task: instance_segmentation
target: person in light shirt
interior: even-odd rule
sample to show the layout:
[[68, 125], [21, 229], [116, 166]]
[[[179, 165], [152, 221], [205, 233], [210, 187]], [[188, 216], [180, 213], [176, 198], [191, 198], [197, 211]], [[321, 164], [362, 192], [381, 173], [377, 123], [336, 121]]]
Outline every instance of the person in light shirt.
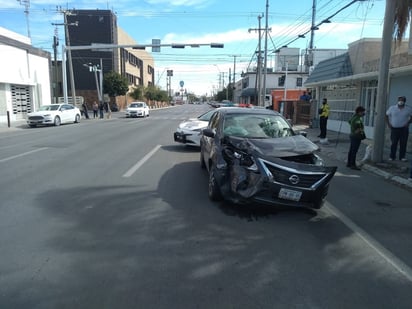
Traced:
[[390, 156], [389, 160], [396, 160], [396, 154], [399, 143], [399, 160], [407, 162], [406, 151], [409, 132], [409, 125], [412, 121], [412, 109], [408, 106], [406, 106], [406, 96], [399, 96], [397, 104], [390, 106], [386, 112], [386, 122], [388, 126], [391, 130], [391, 141]]

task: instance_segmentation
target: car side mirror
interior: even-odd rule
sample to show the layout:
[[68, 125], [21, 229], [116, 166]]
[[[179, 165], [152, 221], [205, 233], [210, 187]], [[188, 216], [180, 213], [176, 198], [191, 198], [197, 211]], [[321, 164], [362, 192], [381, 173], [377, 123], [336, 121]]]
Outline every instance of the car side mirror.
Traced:
[[207, 137], [214, 138], [215, 136], [215, 131], [211, 129], [207, 128], [202, 130], [202, 134], [206, 136]]

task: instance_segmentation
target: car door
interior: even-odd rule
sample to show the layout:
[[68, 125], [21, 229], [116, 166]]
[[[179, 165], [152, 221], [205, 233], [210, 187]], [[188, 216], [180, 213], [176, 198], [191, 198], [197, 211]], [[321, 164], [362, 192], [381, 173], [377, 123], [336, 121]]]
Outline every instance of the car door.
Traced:
[[75, 110], [74, 106], [73, 106], [69, 104], [65, 104], [64, 107], [64, 113], [63, 111], [64, 117], [64, 123], [69, 123], [74, 122], [75, 118]]
[[70, 114], [70, 110], [68, 109], [71, 107], [66, 104], [63, 104], [60, 109], [61, 121], [61, 123], [67, 123], [68, 121], [68, 115]]
[[[214, 150], [215, 146], [215, 140], [219, 137], [210, 137], [203, 135], [203, 140], [202, 147], [203, 157], [205, 162], [209, 162], [210, 159], [213, 155]], [[210, 117], [209, 123], [207, 127], [207, 129], [213, 130], [216, 133], [214, 134], [218, 133], [218, 127], [220, 122], [221, 116], [220, 112], [215, 112], [211, 118]], [[206, 165], [209, 170], [209, 167], [207, 163]]]

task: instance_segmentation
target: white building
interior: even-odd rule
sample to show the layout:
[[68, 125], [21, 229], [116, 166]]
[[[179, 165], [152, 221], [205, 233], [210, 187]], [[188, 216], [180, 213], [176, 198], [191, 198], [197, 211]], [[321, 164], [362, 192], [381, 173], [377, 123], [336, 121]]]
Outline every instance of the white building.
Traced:
[[37, 48], [33, 47], [29, 38], [0, 27], [0, 123], [8, 121], [8, 115], [11, 122], [19, 120], [25, 119], [27, 113], [37, 108], [38, 106], [51, 103], [51, 98], [50, 67], [51, 57], [50, 53]]

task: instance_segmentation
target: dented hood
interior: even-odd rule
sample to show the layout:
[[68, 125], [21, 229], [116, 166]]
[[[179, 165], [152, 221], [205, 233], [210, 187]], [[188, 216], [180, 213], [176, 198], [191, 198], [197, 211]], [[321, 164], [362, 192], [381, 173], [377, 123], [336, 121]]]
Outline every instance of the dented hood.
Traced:
[[248, 139], [233, 137], [228, 138], [230, 143], [241, 150], [249, 152], [251, 151], [255, 151], [259, 153], [265, 157], [285, 157], [309, 154], [318, 151], [319, 147], [305, 137], [301, 135], [295, 135], [293, 136], [280, 138], [258, 139]]

